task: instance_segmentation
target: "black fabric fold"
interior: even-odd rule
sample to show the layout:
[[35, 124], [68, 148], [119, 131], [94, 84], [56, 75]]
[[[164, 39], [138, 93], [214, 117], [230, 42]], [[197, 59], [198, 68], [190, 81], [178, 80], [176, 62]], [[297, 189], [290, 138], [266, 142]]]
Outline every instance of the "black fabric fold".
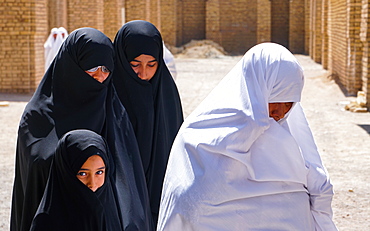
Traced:
[[[127, 111], [131, 122], [133, 126], [140, 151], [142, 163], [146, 178], [153, 218], [156, 223], [158, 213], [163, 180], [170, 151], [173, 141], [183, 121], [183, 113], [179, 94], [175, 83], [163, 59], [163, 42], [160, 33], [154, 25], [148, 22], [140, 20], [136, 20], [127, 23], [119, 30], [115, 37], [114, 44], [116, 54], [115, 65], [115, 70], [113, 73], [113, 81], [119, 97]], [[141, 80], [131, 67], [129, 62], [141, 54], [152, 55], [158, 62], [158, 68], [153, 78], [149, 81]]]

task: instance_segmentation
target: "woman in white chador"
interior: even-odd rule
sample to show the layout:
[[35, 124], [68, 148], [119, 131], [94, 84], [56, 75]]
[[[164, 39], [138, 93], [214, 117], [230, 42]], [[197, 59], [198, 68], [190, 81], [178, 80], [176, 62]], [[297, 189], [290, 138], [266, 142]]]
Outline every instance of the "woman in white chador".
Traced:
[[44, 44], [44, 49], [45, 67], [45, 71], [46, 71], [56, 55], [57, 54], [60, 47], [64, 40], [67, 38], [68, 34], [67, 30], [63, 27], [58, 27], [60, 28], [53, 28], [48, 38]]
[[241, 60], [198, 107], [184, 122], [176, 138], [172, 148], [163, 187], [158, 224], [158, 230], [230, 230], [234, 231], [243, 230], [322, 230], [329, 231], [337, 229], [333, 222], [331, 205], [333, 190], [326, 170], [323, 165], [308, 124], [300, 104], [301, 93], [304, 81], [302, 68], [294, 56], [285, 47], [272, 43], [262, 43], [250, 49]]

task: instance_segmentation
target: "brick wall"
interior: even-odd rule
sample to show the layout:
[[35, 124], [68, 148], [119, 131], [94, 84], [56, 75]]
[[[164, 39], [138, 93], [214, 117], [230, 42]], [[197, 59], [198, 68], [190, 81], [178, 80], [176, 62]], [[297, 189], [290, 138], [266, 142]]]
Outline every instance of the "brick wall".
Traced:
[[122, 24], [122, 14], [123, 2], [120, 0], [111, 0], [107, 1], [104, 1], [104, 16], [103, 14], [104, 22], [104, 28], [103, 32], [113, 41], [118, 30], [121, 28]]
[[125, 6], [124, 4], [125, 10], [125, 14], [126, 18], [125, 20], [126, 22], [134, 20], [141, 19], [146, 20], [146, 15], [150, 14], [148, 12], [147, 14], [147, 9], [146, 4], [147, 6], [147, 0], [125, 0]]
[[271, 1], [269, 0], [260, 0], [262, 1], [258, 1], [257, 10], [257, 43], [267, 42], [271, 41]]
[[67, 26], [67, 0], [47, 0], [47, 13], [48, 27], [48, 31], [55, 27], [62, 27], [66, 28]]
[[368, 0], [362, 0], [361, 22], [360, 34], [360, 38], [363, 46], [362, 65], [362, 88], [361, 90], [365, 92], [366, 95], [367, 107], [370, 108], [370, 71], [369, 73], [370, 65], [370, 48], [369, 50], [370, 40], [369, 34], [370, 32], [369, 13], [369, 5], [370, 1]]
[[339, 78], [343, 78], [346, 74], [346, 70], [348, 53], [347, 40], [346, 36], [347, 34], [347, 17], [348, 19], [347, 10], [347, 2], [345, 1], [335, 0], [337, 1], [331, 1], [329, 7], [329, 19], [328, 30], [329, 36], [329, 61], [328, 65], [329, 69], [335, 77]]
[[311, 12], [311, 0], [305, 0], [305, 6], [304, 4], [305, 10], [305, 26], [304, 24], [305, 32], [304, 49], [304, 53], [307, 54], [309, 54], [310, 46], [310, 34], [311, 16], [310, 18]]
[[361, 69], [362, 61], [362, 44], [360, 40], [361, 9], [362, 10], [361, 0], [348, 0], [348, 6], [347, 10], [348, 14], [348, 18], [347, 25], [348, 23], [347, 36], [348, 40], [347, 67], [345, 75], [340, 77], [341, 82], [345, 85], [348, 94], [352, 95], [356, 95], [357, 91], [361, 90], [361, 86], [362, 82], [361, 80], [362, 68]]
[[311, 57], [314, 61], [319, 63], [321, 62], [322, 54], [321, 50], [322, 44], [322, 1], [324, 0], [313, 0], [311, 1], [310, 10], [310, 28], [309, 26], [310, 32], [309, 30], [310, 36], [310, 41], [309, 53]]
[[300, 53], [300, 54], [304, 53], [305, 33], [305, 1], [303, 0], [293, 0], [295, 1], [290, 1], [289, 12], [290, 17], [289, 18], [289, 48], [291, 52], [296, 53]]
[[205, 21], [206, 9], [206, 0], [182, 0], [182, 8], [181, 6], [182, 14], [182, 22], [181, 26], [182, 34], [181, 43], [184, 44], [189, 42], [193, 39], [196, 40], [200, 40], [205, 39], [206, 29]]
[[257, 0], [251, 0], [245, 1], [241, 0], [230, 1], [214, 0], [209, 0], [207, 3], [207, 39], [213, 40], [217, 42], [228, 52], [232, 54], [242, 54], [257, 43]]
[[328, 69], [328, 60], [329, 48], [328, 50], [329, 44], [328, 24], [328, 18], [329, 0], [323, 0], [321, 10], [322, 8], [321, 19], [321, 40], [322, 38], [321, 45], [322, 43], [321, 50], [321, 63], [323, 67], [323, 68]]
[[219, 44], [222, 44], [222, 38], [220, 24], [221, 24], [220, 19], [221, 15], [220, 2], [219, 0], [208, 0], [206, 4], [206, 38], [211, 40]]
[[227, 51], [232, 54], [241, 54], [259, 42], [274, 41], [283, 43], [294, 53], [305, 53], [310, 55], [316, 62], [320, 63], [333, 74], [344, 88], [348, 94], [356, 94], [358, 90], [363, 90], [367, 93], [368, 103], [370, 98], [369, 81], [369, 69], [368, 14], [369, 0], [212, 0], [73, 0], [26, 0], [22, 1], [4, 0], [0, 6], [1, 11], [6, 13], [0, 15], [0, 60], [2, 64], [2, 74], [0, 78], [0, 92], [32, 92], [37, 86], [43, 75], [44, 53], [43, 44], [50, 32], [50, 28], [63, 26], [70, 32], [77, 28], [89, 26], [100, 30], [113, 40], [116, 33], [121, 26], [123, 22], [139, 19], [147, 20], [153, 23], [161, 31], [164, 41], [171, 45], [181, 46], [193, 39], [210, 39], [220, 44]]
[[2, 13], [0, 16], [0, 57], [1, 68], [0, 83], [0, 92], [10, 92], [29, 93], [34, 91], [43, 74], [44, 68], [44, 62], [43, 49], [44, 37], [47, 32], [46, 9], [46, 1], [26, 1], [3, 0], [0, 8]]
[[328, 35], [329, 37], [328, 42], [329, 46], [328, 57], [328, 68], [336, 78], [339, 84], [343, 86], [347, 95], [356, 95], [358, 90], [362, 89], [362, 80], [361, 78], [363, 69], [362, 66], [363, 45], [360, 40], [360, 29], [362, 4], [360, 0], [349, 0], [345, 1], [341, 0], [331, 1], [328, 7], [329, 11], [328, 18]]
[[76, 29], [83, 27], [92, 27], [101, 31], [104, 31], [104, 0], [68, 0], [67, 8], [67, 12], [68, 31], [71, 32]]
[[289, 15], [290, 9], [289, 5], [290, 7], [289, 1], [283, 0], [271, 0], [271, 38], [272, 42], [278, 43], [286, 47], [287, 48], [289, 48], [289, 34], [290, 30], [289, 26], [290, 14]]
[[177, 15], [177, 7], [176, 0], [161, 0], [160, 3], [160, 7], [159, 9], [160, 15], [158, 28], [160, 31], [163, 39], [167, 44], [174, 45], [176, 44], [176, 34], [178, 30], [176, 13]]

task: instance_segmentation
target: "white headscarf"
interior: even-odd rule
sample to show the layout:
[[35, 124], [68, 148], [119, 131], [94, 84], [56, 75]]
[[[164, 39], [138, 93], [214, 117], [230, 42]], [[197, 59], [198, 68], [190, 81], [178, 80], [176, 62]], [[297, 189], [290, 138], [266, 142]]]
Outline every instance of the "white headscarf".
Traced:
[[55, 28], [51, 29], [51, 32], [48, 38], [44, 44], [44, 49], [45, 67], [45, 71], [46, 71], [58, 52], [59, 49], [64, 40], [67, 38], [68, 34], [67, 30], [63, 27], [58, 27], [60, 28]]
[[[163, 187], [158, 230], [170, 230], [175, 228], [179, 230], [212, 230], [215, 226], [219, 230], [237, 230], [240, 226], [246, 228], [249, 221], [241, 216], [237, 217], [236, 210], [247, 214], [252, 198], [296, 192], [308, 192], [325, 199], [311, 205], [311, 211], [317, 224], [313, 224], [319, 231], [321, 226], [326, 230], [336, 230], [331, 218], [331, 207], [332, 187], [322, 163], [302, 109], [299, 103], [304, 81], [302, 68], [294, 56], [283, 46], [272, 43], [263, 43], [251, 48], [242, 59], [184, 122], [173, 144]], [[279, 123], [269, 117], [268, 103], [294, 102], [293, 108]], [[283, 212], [290, 208], [279, 208]]]

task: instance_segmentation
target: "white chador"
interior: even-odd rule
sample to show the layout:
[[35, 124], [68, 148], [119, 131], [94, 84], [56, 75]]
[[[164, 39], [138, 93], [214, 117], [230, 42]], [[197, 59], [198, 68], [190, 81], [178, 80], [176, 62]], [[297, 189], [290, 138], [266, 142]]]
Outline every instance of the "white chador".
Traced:
[[67, 38], [68, 34], [67, 30], [63, 27], [58, 27], [60, 28], [53, 28], [48, 38], [44, 44], [44, 49], [45, 67], [45, 71], [46, 71], [58, 52], [61, 45], [66, 38]]
[[[250, 49], [241, 60], [198, 107], [184, 122], [174, 142], [171, 152], [163, 187], [158, 224], [158, 230], [191, 230], [200, 231], [229, 230], [234, 231], [243, 230], [290, 230], [294, 231], [317, 230], [331, 231], [337, 230], [333, 222], [331, 205], [333, 190], [326, 170], [322, 162], [306, 119], [300, 104], [301, 93], [304, 81], [302, 68], [294, 56], [285, 47], [272, 43], [262, 43]], [[269, 117], [268, 103], [278, 102], [294, 102], [292, 109], [278, 122]]]

